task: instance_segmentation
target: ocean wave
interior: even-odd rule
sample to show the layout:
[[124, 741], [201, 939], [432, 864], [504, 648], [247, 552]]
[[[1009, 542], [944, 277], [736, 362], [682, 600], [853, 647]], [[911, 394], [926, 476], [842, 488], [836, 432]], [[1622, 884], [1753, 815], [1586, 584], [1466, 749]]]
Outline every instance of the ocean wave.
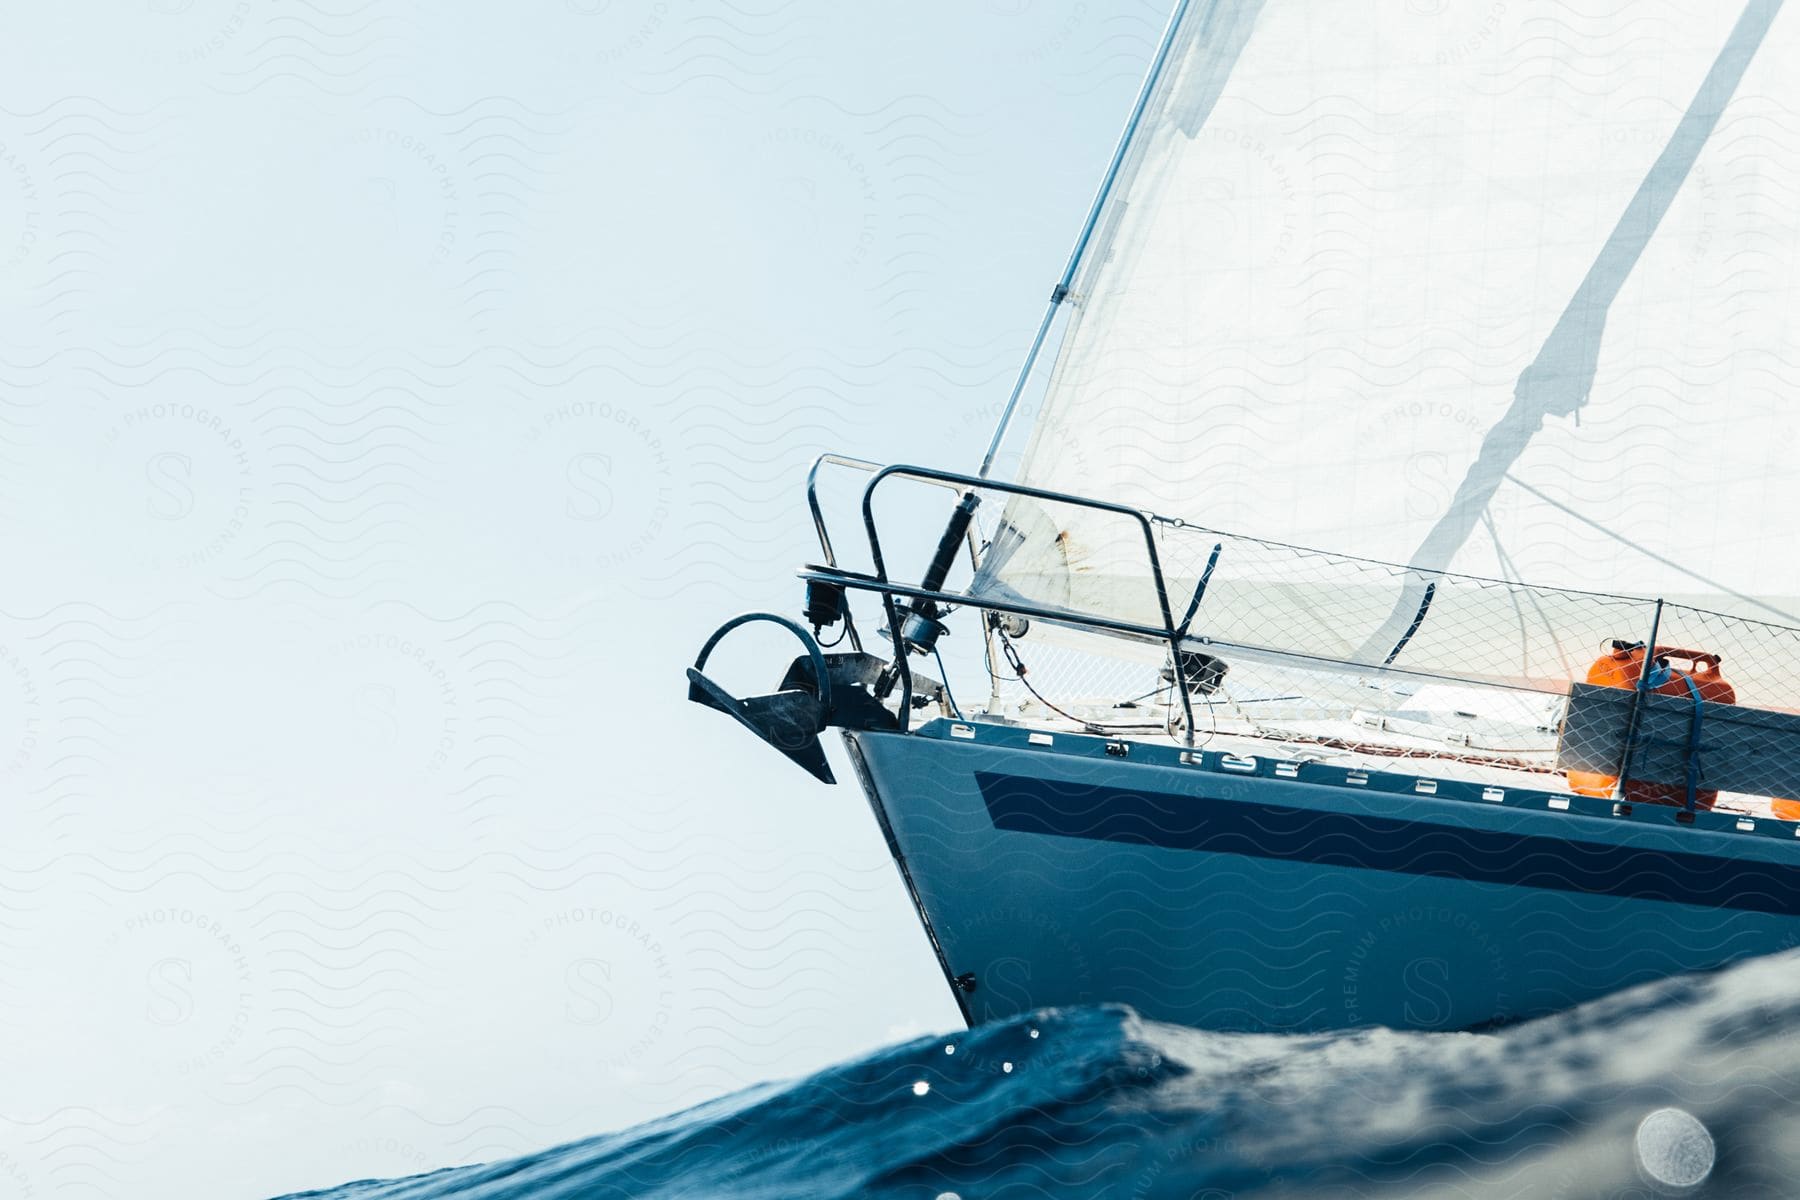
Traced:
[[959, 1033], [919, 1038], [794, 1082], [761, 1086], [632, 1128], [514, 1159], [303, 1194], [309, 1200], [621, 1200], [923, 1197], [927, 1200], [1059, 1196], [1164, 1200], [1242, 1196], [1438, 1196], [1782, 1195], [1800, 1167], [1800, 1144], [1787, 1135], [1800, 1113], [1800, 1047], [1788, 1025], [1800, 1016], [1799, 955], [1789, 952], [1719, 972], [1650, 984], [1559, 1014], [1487, 1033], [1402, 1033], [1378, 1028], [1308, 1036], [1219, 1034], [1155, 1023], [1120, 1005], [1043, 1011]]

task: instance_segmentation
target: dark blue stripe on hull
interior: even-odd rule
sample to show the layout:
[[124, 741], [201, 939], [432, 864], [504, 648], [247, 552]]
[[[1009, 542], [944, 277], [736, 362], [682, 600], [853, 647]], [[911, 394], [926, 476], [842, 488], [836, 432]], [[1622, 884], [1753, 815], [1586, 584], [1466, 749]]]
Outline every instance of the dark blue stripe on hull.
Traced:
[[1006, 830], [1426, 876], [1787, 915], [1800, 915], [1800, 873], [1791, 867], [1758, 861], [1642, 848], [1200, 796], [1154, 793], [977, 771], [977, 781], [994, 826]]

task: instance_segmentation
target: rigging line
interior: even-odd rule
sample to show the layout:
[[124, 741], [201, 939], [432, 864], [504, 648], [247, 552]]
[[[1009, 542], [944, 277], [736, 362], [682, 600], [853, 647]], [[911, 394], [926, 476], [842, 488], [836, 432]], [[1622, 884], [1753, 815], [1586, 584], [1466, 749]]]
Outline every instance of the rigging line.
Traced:
[[1501, 541], [1497, 525], [1490, 511], [1484, 510], [1481, 515], [1481, 521], [1493, 542], [1496, 561], [1500, 571], [1500, 581], [1509, 584], [1524, 585], [1526, 582], [1517, 570], [1516, 565]]
[[1505, 477], [1507, 481], [1587, 526], [1658, 563], [1732, 598], [1761, 609], [1789, 623], [1800, 624], [1800, 617], [1731, 588], [1709, 577], [1700, 574], [1623, 536], [1508, 473]]
[[1173, 45], [1192, 0], [1179, 0], [1172, 12], [1130, 114], [1060, 278], [1051, 293], [1050, 300], [1007, 401], [1001, 413], [977, 474], [987, 477], [1059, 309], [1070, 288], [1125, 163], [1126, 157], [1161, 77]]
[[[1488, 431], [1449, 505], [1409, 558], [1421, 577], [1446, 571], [1510, 469], [1550, 417], [1576, 417], [1590, 398], [1610, 309], [1711, 136], [1784, 0], [1748, 0], [1695, 94], [1532, 362], [1518, 375], [1512, 404]], [[1366, 660], [1396, 640], [1417, 602], [1418, 591], [1409, 588], [1357, 657]]]
[[1026, 677], [1029, 671], [1004, 630], [996, 628], [1001, 642], [1004, 655], [1017, 680], [1030, 694], [1051, 711], [1089, 732], [1112, 732], [1157, 727], [1136, 723], [1103, 723], [1076, 716], [1053, 703], [1035, 688]]
[[1048, 700], [1026, 679], [1027, 669], [1010, 640], [1003, 630], [998, 630], [1004, 654], [1018, 681], [1028, 692], [1047, 708], [1068, 720], [1086, 729], [1099, 730], [1103, 728], [1067, 712]]
[[[1175, 697], [1176, 685], [1171, 681], [1170, 690], [1170, 700], [1167, 705], [1164, 726], [1165, 733], [1173, 740], [1177, 739], [1177, 726], [1183, 721], [1183, 713], [1176, 703]], [[1210, 696], [1199, 696], [1209, 716], [1210, 727], [1204, 741], [1192, 744], [1189, 749], [1197, 750], [1209, 745], [1218, 734], [1218, 715], [1217, 710]]]
[[1436, 593], [1437, 580], [1426, 584], [1418, 608], [1410, 623], [1381, 663], [1382, 667], [1391, 666], [1423, 624], [1427, 616]]
[[1173, 684], [1159, 682], [1156, 687], [1146, 692], [1126, 699], [1115, 704], [1114, 708], [1121, 708], [1127, 705], [1134, 705], [1146, 699], [1157, 696], [1166, 691], [1171, 692], [1171, 700], [1163, 703], [1172, 704]]
[[1568, 657], [1554, 623], [1550, 621], [1536, 590], [1529, 587], [1518, 570], [1515, 562], [1502, 543], [1497, 524], [1490, 512], [1484, 511], [1481, 517], [1493, 543], [1497, 560], [1507, 581], [1521, 585], [1519, 589], [1508, 592], [1510, 601], [1519, 622], [1521, 659], [1520, 672], [1522, 677], [1530, 677], [1529, 629], [1520, 595], [1529, 602], [1553, 643], [1558, 661], [1567, 667]]
[[932, 649], [944, 689], [945, 695], [949, 702], [952, 711], [957, 720], [961, 721], [966, 720], [954, 696], [949, 680], [948, 672], [941, 655], [940, 649], [934, 644]]

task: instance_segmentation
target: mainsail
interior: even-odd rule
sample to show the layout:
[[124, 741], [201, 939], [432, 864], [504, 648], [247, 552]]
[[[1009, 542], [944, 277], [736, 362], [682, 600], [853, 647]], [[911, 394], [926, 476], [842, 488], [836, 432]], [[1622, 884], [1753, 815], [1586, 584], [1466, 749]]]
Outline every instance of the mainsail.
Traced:
[[[1016, 476], [1019, 483], [1108, 499], [1281, 547], [1204, 532], [1164, 546], [1176, 615], [1216, 546], [1218, 577], [1195, 628], [1296, 610], [1321, 654], [1377, 665], [1445, 630], [1479, 639], [1519, 677], [1551, 676], [1592, 651], [1531, 634], [1550, 614], [1467, 602], [1481, 587], [1456, 575], [1679, 600], [1728, 613], [1800, 626], [1800, 135], [1789, 72], [1800, 59], [1800, 24], [1777, 18], [1781, 0], [1451, 4], [1440, 0], [1194, 0], [1173, 25], [1168, 53], [1063, 307], [1067, 321]], [[977, 589], [1159, 625], [1142, 538], [1112, 515], [1016, 498], [1007, 505]], [[1383, 577], [1346, 577], [1337, 555], [1401, 565]], [[1593, 620], [1595, 630], [1639, 621], [1636, 607]], [[1476, 610], [1493, 610], [1493, 629], [1473, 634]]]

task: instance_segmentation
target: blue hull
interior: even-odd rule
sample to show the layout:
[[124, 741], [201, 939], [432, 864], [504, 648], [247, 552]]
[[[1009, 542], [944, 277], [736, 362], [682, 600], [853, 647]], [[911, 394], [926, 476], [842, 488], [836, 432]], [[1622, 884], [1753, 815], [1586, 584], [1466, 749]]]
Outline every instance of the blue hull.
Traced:
[[958, 994], [971, 1021], [990, 1021], [1042, 1006], [1123, 1002], [1156, 1019], [1223, 1031], [1305, 1032], [1371, 1025], [1419, 1029], [1465, 1029], [1552, 1012], [1635, 984], [1788, 948], [1800, 942], [1800, 854], [1793, 825], [1703, 813], [1687, 825], [1674, 810], [1321, 766], [1205, 755], [1060, 733], [1049, 741], [1018, 728], [937, 722], [913, 734], [847, 732], [852, 757], [949, 977], [973, 976]]

